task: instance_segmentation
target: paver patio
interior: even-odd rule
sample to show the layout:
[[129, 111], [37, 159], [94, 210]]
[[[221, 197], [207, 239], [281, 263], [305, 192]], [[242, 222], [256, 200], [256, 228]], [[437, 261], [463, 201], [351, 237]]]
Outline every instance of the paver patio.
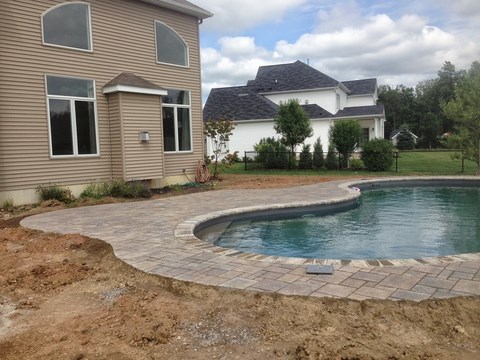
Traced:
[[480, 254], [466, 254], [433, 258], [380, 261], [364, 261], [318, 260], [317, 263], [333, 264], [335, 270], [333, 275], [311, 275], [305, 273], [306, 265], [313, 263], [312, 259], [285, 258], [243, 253], [213, 246], [195, 238], [192, 233], [194, 227], [200, 222], [222, 215], [269, 208], [281, 209], [293, 206], [309, 206], [356, 199], [358, 193], [348, 188], [348, 182], [335, 181], [287, 189], [222, 190], [144, 201], [101, 205], [61, 210], [37, 215], [22, 220], [21, 225], [29, 228], [60, 233], [78, 233], [103, 240], [111, 244], [116, 255], [125, 262], [143, 271], [177, 279], [210, 285], [257, 291], [276, 292], [288, 295], [299, 295], [341, 297], [361, 300], [366, 299], [419, 300], [431, 298], [441, 298], [465, 295], [480, 296]]

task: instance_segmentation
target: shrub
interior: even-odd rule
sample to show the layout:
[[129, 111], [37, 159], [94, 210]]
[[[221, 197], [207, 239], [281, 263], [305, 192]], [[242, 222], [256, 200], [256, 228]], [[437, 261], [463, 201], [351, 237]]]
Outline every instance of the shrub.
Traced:
[[285, 169], [289, 167], [289, 153], [287, 147], [278, 140], [277, 140], [272, 137], [270, 138], [265, 138], [261, 139], [259, 143], [254, 145], [254, 149], [257, 153], [256, 160], [260, 165], [266, 169]]
[[238, 156], [239, 152], [237, 151], [233, 152], [235, 153], [229, 153], [226, 155], [225, 156], [225, 161], [230, 165], [241, 161], [240, 157]]
[[338, 159], [335, 153], [335, 148], [333, 144], [330, 144], [328, 148], [328, 150], [325, 162], [325, 167], [329, 170], [334, 170], [338, 169], [339, 166]]
[[12, 209], [14, 205], [13, 206], [13, 201], [12, 199], [8, 199], [3, 202], [2, 209], [3, 209], [7, 211], [11, 210]]
[[80, 197], [85, 198], [91, 198], [98, 199], [110, 196], [120, 198], [147, 198], [151, 197], [151, 191], [142, 181], [135, 181], [127, 182], [117, 179], [116, 179], [105, 182], [91, 183], [87, 187], [81, 194]]
[[56, 200], [67, 204], [72, 202], [76, 200], [70, 189], [60, 187], [56, 185], [45, 186], [39, 185], [36, 189], [37, 195], [38, 193], [42, 201], [51, 200]]
[[364, 164], [362, 160], [360, 159], [355, 159], [355, 158], [350, 160], [350, 168], [354, 170], [359, 170], [364, 168]]
[[299, 161], [298, 168], [301, 170], [312, 169], [313, 164], [313, 160], [312, 155], [310, 151], [310, 144], [306, 145], [304, 144], [301, 151]]
[[320, 169], [324, 167], [325, 160], [324, 157], [323, 152], [323, 148], [320, 137], [316, 139], [316, 141], [313, 148], [313, 168], [318, 169]]
[[392, 165], [394, 160], [394, 148], [390, 141], [385, 139], [373, 139], [364, 145], [361, 157], [362, 160], [369, 171], [385, 171], [389, 169]]

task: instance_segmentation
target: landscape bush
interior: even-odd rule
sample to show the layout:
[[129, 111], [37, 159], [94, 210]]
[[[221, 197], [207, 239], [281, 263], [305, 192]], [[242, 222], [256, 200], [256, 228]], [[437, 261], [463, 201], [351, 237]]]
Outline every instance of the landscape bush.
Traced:
[[302, 150], [300, 154], [298, 166], [299, 169], [302, 170], [312, 169], [313, 165], [313, 160], [312, 155], [310, 151], [310, 146], [309, 144], [305, 145], [305, 143], [302, 148]]
[[364, 163], [367, 170], [372, 171], [385, 171], [389, 170], [393, 163], [394, 159], [394, 148], [390, 141], [385, 139], [373, 139], [364, 145], [361, 155], [361, 158]]
[[333, 144], [329, 144], [327, 155], [325, 161], [325, 165], [326, 169], [331, 170], [337, 170], [339, 167], [338, 158], [335, 152], [335, 147]]
[[79, 197], [84, 198], [89, 198], [98, 199], [106, 197], [127, 198], [148, 198], [152, 196], [150, 189], [146, 185], [146, 184], [140, 181], [132, 181], [128, 182], [117, 179], [107, 181], [105, 182], [96, 182], [89, 184]]
[[42, 201], [52, 200], [56, 200], [68, 204], [73, 202], [76, 200], [72, 193], [70, 189], [61, 187], [54, 184], [52, 185], [41, 185], [37, 186], [36, 191]]
[[313, 151], [313, 168], [318, 169], [320, 169], [324, 167], [325, 161], [323, 153], [323, 148], [320, 137], [319, 137], [314, 144]]
[[277, 140], [272, 137], [270, 138], [265, 138], [261, 139], [258, 143], [254, 145], [254, 149], [257, 153], [256, 160], [263, 168], [268, 169], [285, 169], [289, 167], [289, 152], [286, 146], [279, 141], [281, 140]]

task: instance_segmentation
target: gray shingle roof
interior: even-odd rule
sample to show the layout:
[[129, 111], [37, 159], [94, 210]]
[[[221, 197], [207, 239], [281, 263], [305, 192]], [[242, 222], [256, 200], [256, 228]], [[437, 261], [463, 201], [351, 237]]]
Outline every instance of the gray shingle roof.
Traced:
[[374, 94], [377, 86], [377, 79], [373, 78], [369, 78], [371, 79], [366, 79], [350, 81], [346, 81], [342, 82], [350, 91], [349, 96], [359, 95]]
[[[205, 105], [203, 112], [203, 120], [216, 119], [223, 117], [236, 121], [247, 120], [273, 119], [277, 112], [278, 106], [263, 95], [262, 93], [327, 88], [342, 86], [347, 87], [351, 95], [374, 94], [376, 87], [376, 79], [369, 79], [348, 81], [341, 83], [300, 61], [292, 63], [259, 67], [255, 80], [249, 80], [246, 86], [242, 86], [212, 89]], [[316, 104], [302, 105], [311, 119], [364, 116], [373, 115], [384, 115], [384, 105], [352, 107], [345, 108], [334, 115]]]
[[375, 115], [383, 116], [384, 112], [384, 106], [382, 103], [377, 105], [366, 106], [346, 107], [335, 114], [335, 118], [353, 117], [358, 116], [377, 116]]
[[244, 120], [273, 119], [277, 111], [278, 106], [274, 103], [263, 96], [259, 95], [249, 87], [242, 86], [238, 87], [222, 88], [212, 89], [204, 108], [203, 114], [204, 120], [215, 119], [223, 117], [233, 120]]
[[286, 91], [312, 89], [335, 87], [339, 86], [340, 82], [330, 77], [300, 61], [292, 63], [259, 67], [255, 80], [248, 81], [248, 85], [253, 87], [258, 92], [269, 92]]

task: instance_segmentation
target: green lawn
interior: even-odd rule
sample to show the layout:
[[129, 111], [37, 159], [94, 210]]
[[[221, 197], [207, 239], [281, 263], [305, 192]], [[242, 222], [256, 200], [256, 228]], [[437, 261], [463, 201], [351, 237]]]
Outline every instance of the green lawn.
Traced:
[[[384, 172], [353, 171], [351, 170], [333, 171], [329, 170], [267, 170], [249, 170], [245, 171], [244, 163], [238, 163], [223, 169], [219, 173], [238, 174], [261, 174], [284, 175], [306, 175], [339, 176], [343, 175], [348, 176], [356, 173], [362, 175], [457, 175], [462, 175], [462, 163], [461, 159], [453, 159], [454, 152], [438, 151], [439, 152], [429, 151], [411, 151], [407, 152], [400, 152], [398, 160], [398, 172], [395, 171], [395, 162], [390, 171]], [[476, 175], [476, 163], [465, 159], [464, 166], [464, 175]]]

